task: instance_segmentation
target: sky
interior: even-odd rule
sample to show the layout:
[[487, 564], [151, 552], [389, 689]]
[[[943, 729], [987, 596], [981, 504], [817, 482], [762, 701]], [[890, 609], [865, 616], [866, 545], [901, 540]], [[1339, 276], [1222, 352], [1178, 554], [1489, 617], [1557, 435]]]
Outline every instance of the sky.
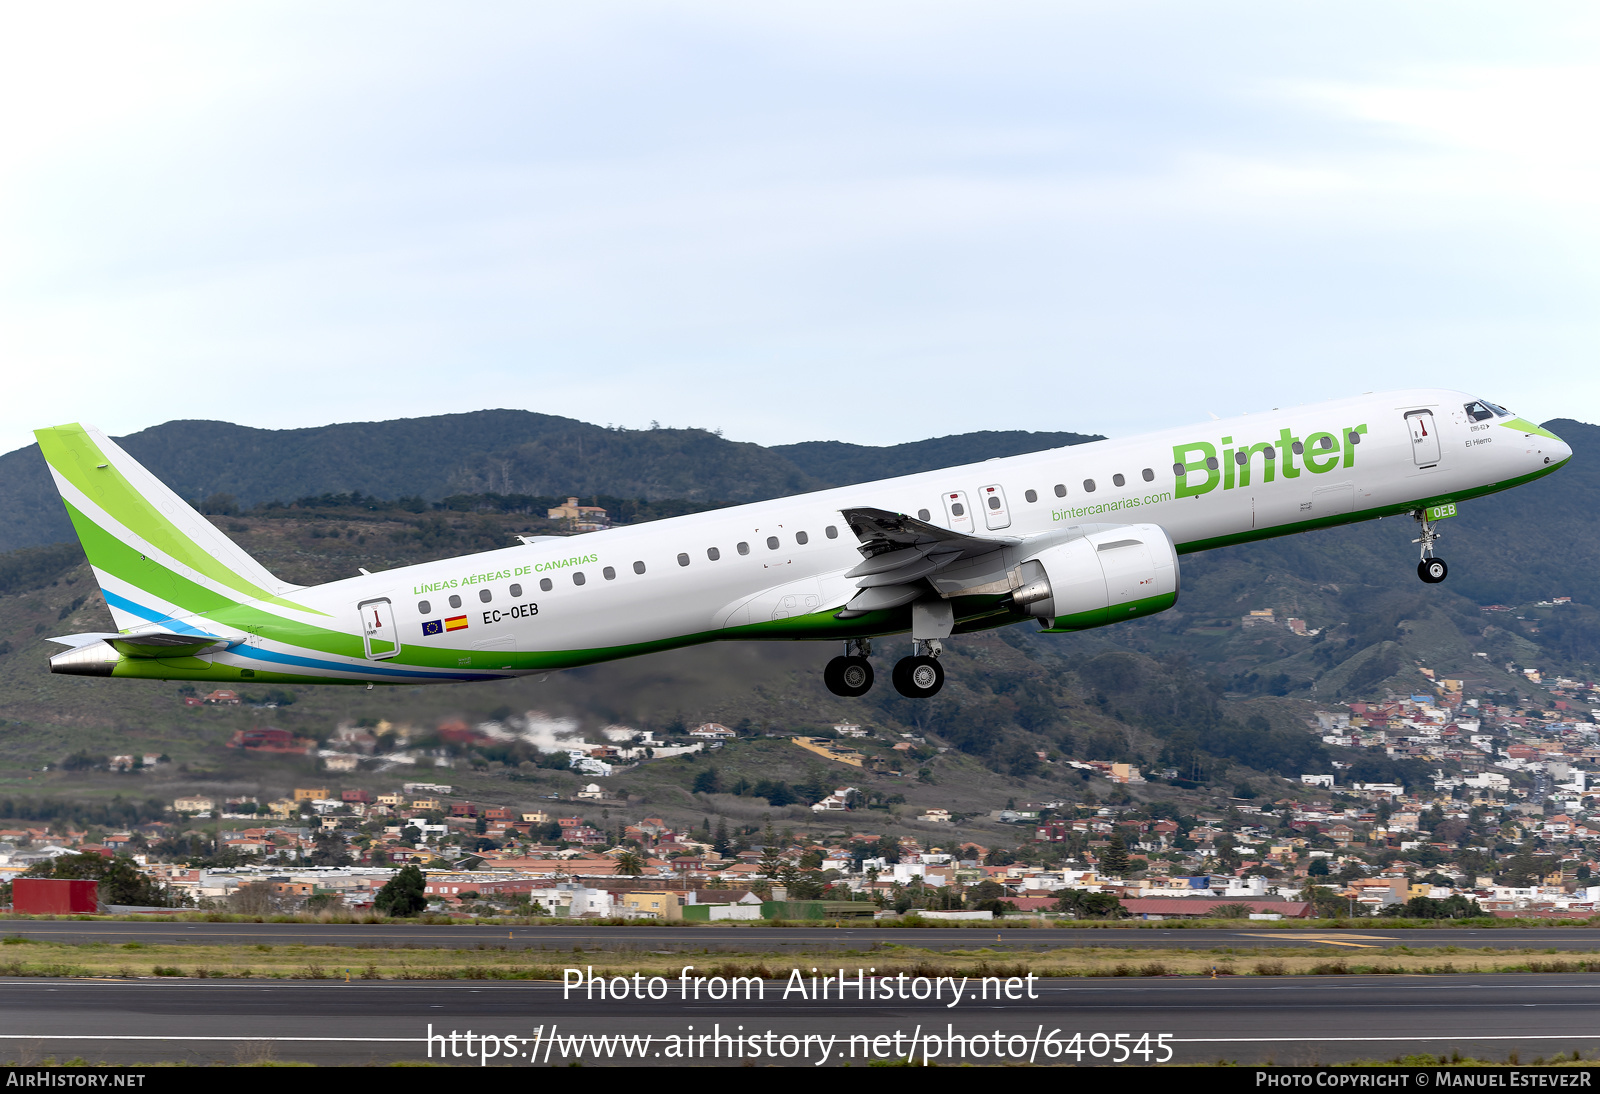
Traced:
[[1600, 9], [1587, 3], [1255, 2], [607, 3], [112, 3], [0, 5], [0, 452], [25, 445], [40, 425], [87, 421], [118, 435], [184, 417], [281, 428], [513, 407], [631, 428], [699, 426], [765, 445], [823, 438], [884, 445], [980, 429], [1069, 430], [1117, 435], [1406, 385], [1461, 387], [1533, 418], [1599, 420]]

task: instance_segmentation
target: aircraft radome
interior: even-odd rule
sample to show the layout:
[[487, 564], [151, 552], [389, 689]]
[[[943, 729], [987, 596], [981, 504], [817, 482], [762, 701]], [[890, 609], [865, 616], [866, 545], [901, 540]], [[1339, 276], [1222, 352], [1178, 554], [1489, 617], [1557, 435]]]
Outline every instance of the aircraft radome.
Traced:
[[301, 588], [276, 578], [98, 430], [74, 424], [40, 430], [37, 437], [119, 631], [53, 638], [70, 649], [51, 658], [51, 671], [76, 675], [260, 683], [414, 684], [493, 680], [600, 662], [721, 639], [833, 640], [846, 648], [826, 665], [825, 682], [837, 695], [861, 696], [873, 685], [870, 639], [910, 631], [915, 652], [894, 665], [893, 685], [907, 697], [931, 697], [942, 686], [941, 644], [963, 633], [1033, 620], [1046, 632], [1076, 631], [1161, 612], [1179, 596], [1180, 554], [1391, 515], [1410, 514], [1418, 520], [1422, 581], [1444, 581], [1447, 565], [1434, 554], [1437, 520], [1452, 516], [1458, 504], [1547, 475], [1570, 459], [1571, 448], [1547, 430], [1466, 392], [1417, 389], [1372, 394], [1123, 439], [1111, 439], [570, 537], [527, 537], [507, 548]]

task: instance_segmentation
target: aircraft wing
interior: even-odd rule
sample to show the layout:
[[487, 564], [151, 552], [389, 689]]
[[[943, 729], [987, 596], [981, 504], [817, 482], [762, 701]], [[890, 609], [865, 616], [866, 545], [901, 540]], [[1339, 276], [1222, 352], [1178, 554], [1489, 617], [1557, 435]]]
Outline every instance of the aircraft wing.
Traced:
[[849, 618], [871, 611], [901, 606], [928, 594], [930, 580], [953, 569], [967, 570], [974, 561], [990, 555], [998, 563], [1002, 549], [1022, 544], [1019, 538], [1000, 536], [977, 536], [949, 530], [919, 519], [875, 508], [842, 509], [841, 514], [859, 541], [864, 561], [846, 573], [845, 578], [857, 579], [858, 592], [845, 606], [838, 617]]

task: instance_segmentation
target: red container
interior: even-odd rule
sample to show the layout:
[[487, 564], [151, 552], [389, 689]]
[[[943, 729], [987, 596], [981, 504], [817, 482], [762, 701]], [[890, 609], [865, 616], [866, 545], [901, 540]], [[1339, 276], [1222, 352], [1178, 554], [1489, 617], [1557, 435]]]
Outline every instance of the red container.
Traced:
[[98, 882], [90, 880], [68, 880], [25, 878], [17, 878], [12, 885], [12, 910], [17, 913], [38, 914], [68, 914], [95, 913], [98, 909]]

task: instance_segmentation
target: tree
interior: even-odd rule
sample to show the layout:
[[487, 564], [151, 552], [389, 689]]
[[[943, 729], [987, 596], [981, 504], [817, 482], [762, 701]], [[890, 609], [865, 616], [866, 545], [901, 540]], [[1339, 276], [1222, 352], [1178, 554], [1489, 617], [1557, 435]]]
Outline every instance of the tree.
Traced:
[[1383, 910], [1383, 915], [1405, 918], [1436, 919], [1456, 919], [1482, 916], [1486, 914], [1476, 900], [1469, 899], [1458, 893], [1444, 899], [1436, 899], [1425, 897], [1414, 897], [1402, 904], [1387, 905]]
[[1212, 918], [1233, 919], [1247, 919], [1253, 909], [1246, 903], [1228, 903], [1219, 905], [1213, 908], [1210, 914]]
[[1330, 872], [1327, 857], [1318, 857], [1312, 860], [1308, 868], [1308, 876], [1317, 877], [1324, 877], [1328, 876]]
[[407, 864], [381, 888], [374, 901], [376, 910], [388, 916], [403, 917], [415, 915], [426, 907], [427, 901], [424, 894], [425, 880], [423, 873], [415, 864]]
[[1062, 890], [1055, 903], [1056, 910], [1080, 919], [1091, 918], [1119, 918], [1127, 914], [1118, 897], [1111, 893], [1091, 892], [1079, 889]]
[[317, 892], [307, 897], [304, 907], [307, 912], [319, 912], [340, 907], [343, 903], [343, 898], [340, 894], [331, 892]]
[[229, 909], [235, 913], [247, 915], [264, 915], [272, 910], [272, 887], [270, 882], [262, 881], [241, 886], [228, 895]]
[[720, 779], [716, 767], [707, 767], [696, 775], [692, 788], [694, 793], [709, 794], [720, 792]]
[[314, 835], [314, 849], [309, 857], [309, 862], [315, 865], [330, 866], [347, 866], [353, 861], [348, 852], [346, 842], [340, 833], [333, 829], [318, 829]]
[[616, 858], [616, 870], [623, 875], [637, 877], [642, 875], [645, 870], [645, 864], [641, 855], [636, 851], [630, 849], [622, 852]]
[[1317, 918], [1340, 918], [1348, 913], [1348, 900], [1329, 887], [1309, 885], [1301, 892], [1301, 898], [1312, 904], [1314, 913]]
[[778, 877], [783, 864], [778, 846], [774, 843], [770, 843], [764, 848], [760, 866], [760, 873], [769, 880]]
[[1112, 836], [1100, 862], [1101, 872], [1108, 876], [1121, 876], [1130, 869], [1131, 861], [1120, 833]]

